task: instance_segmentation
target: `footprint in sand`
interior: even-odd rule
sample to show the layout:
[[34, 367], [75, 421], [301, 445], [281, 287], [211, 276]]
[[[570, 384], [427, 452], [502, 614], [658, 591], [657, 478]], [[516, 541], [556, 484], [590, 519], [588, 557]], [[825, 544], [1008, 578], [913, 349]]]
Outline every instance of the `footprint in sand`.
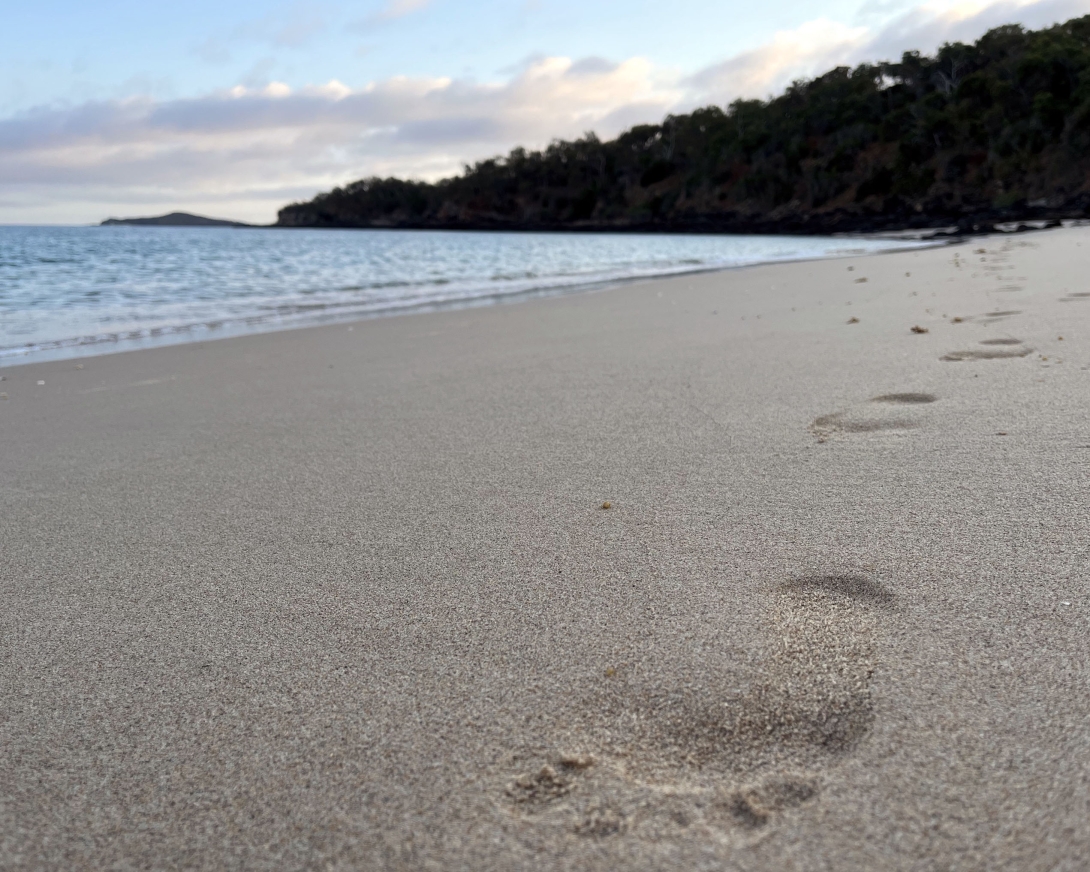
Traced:
[[820, 416], [811, 423], [809, 428], [821, 442], [836, 434], [872, 433], [884, 431], [904, 431], [919, 427], [923, 420], [920, 414], [914, 414], [908, 409], [930, 404], [938, 400], [934, 394], [915, 392], [884, 394], [846, 410]]
[[946, 361], [966, 361], [1023, 358], [1032, 353], [1033, 349], [1023, 344], [1021, 340], [1013, 338], [995, 338], [981, 341], [980, 345], [987, 346], [983, 349], [974, 349], [950, 352], [942, 356], [939, 360]]
[[593, 734], [611, 736], [594, 755], [559, 756], [509, 783], [503, 795], [507, 812], [523, 822], [533, 822], [532, 837], [561, 838], [566, 834], [597, 839], [619, 837], [655, 840], [695, 836], [718, 840], [740, 837], [769, 825], [789, 810], [819, 799], [822, 772], [852, 752], [868, 735], [875, 717], [871, 689], [883, 613], [896, 606], [893, 594], [880, 583], [862, 575], [809, 575], [790, 579], [767, 591], [763, 661], [745, 689], [725, 688], [718, 672], [667, 687], [623, 682], [586, 700], [597, 726], [583, 741], [594, 744]]
[[1021, 314], [1021, 310], [998, 310], [993, 312], [983, 313], [981, 323], [986, 325], [995, 323], [1004, 319]]

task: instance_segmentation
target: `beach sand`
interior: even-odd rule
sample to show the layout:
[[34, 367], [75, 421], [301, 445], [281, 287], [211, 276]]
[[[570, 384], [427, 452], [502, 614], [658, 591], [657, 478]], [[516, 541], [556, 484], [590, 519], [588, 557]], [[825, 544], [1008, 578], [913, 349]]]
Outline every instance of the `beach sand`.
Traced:
[[1082, 869], [1090, 856], [1090, 229], [1064, 229], [907, 253], [741, 269], [488, 308], [422, 314], [0, 369], [0, 748], [0, 865], [2, 869]]

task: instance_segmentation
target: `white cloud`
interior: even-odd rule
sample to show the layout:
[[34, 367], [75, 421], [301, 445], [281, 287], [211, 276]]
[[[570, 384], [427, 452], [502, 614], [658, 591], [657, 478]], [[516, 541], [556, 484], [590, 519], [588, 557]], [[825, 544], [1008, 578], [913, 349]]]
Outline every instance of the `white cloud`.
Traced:
[[396, 173], [432, 178], [459, 171], [464, 160], [505, 151], [516, 143], [544, 144], [554, 137], [574, 137], [591, 128], [612, 135], [632, 120], [623, 111], [637, 106], [640, 119], [660, 117], [683, 96], [679, 87], [658, 81], [650, 64], [639, 58], [616, 64], [579, 65], [566, 58], [544, 58], [507, 82], [481, 84], [446, 78], [393, 78], [352, 89], [337, 81], [295, 90], [276, 82], [259, 89], [240, 86], [205, 98], [157, 102], [146, 98], [88, 103], [74, 109], [37, 110], [0, 122], [0, 187], [8, 193], [0, 200], [0, 220], [41, 220], [64, 214], [84, 221], [106, 216], [90, 209], [104, 199], [111, 205], [128, 192], [133, 204], [231, 201], [237, 217], [270, 221], [278, 204], [363, 175]]
[[737, 97], [765, 97], [800, 77], [811, 77], [843, 62], [850, 56], [858, 55], [870, 36], [868, 29], [861, 26], [852, 27], [825, 19], [817, 19], [792, 30], [779, 32], [765, 45], [707, 68], [690, 77], [687, 82], [702, 96], [717, 102], [726, 102]]
[[1044, 27], [1090, 12], [1090, 0], [938, 0], [911, 7], [890, 18], [888, 12], [894, 5], [879, 0], [864, 9], [859, 21], [865, 22], [885, 11], [884, 24], [877, 30], [863, 23], [848, 25], [824, 19], [807, 22], [794, 29], [777, 33], [768, 43], [693, 74], [687, 81], [701, 99], [724, 103], [739, 97], [767, 97], [801, 77], [811, 77], [839, 65], [855, 65], [865, 61], [897, 60], [906, 49], [931, 53], [944, 42], [972, 42], [993, 26], [1018, 22], [1030, 28]]
[[395, 77], [352, 88], [339, 81], [293, 89], [282, 83], [236, 87], [199, 98], [159, 101], [141, 97], [25, 112], [0, 121], [0, 221], [92, 221], [114, 214], [146, 213], [180, 208], [255, 221], [273, 220], [277, 206], [362, 176], [396, 174], [433, 179], [459, 170], [463, 162], [506, 151], [517, 144], [538, 148], [555, 137], [571, 138], [591, 129], [606, 138], [633, 124], [661, 119], [665, 113], [745, 97], [766, 97], [797, 77], [813, 75], [838, 64], [897, 57], [905, 49], [933, 50], [942, 40], [974, 39], [990, 26], [1015, 20], [1037, 27], [1075, 16], [1090, 8], [1090, 0], [1043, 0], [1034, 4], [1005, 1], [988, 5], [925, 5], [908, 9], [880, 30], [819, 19], [776, 35], [765, 45], [689, 75], [657, 68], [641, 57], [614, 63], [595, 58], [531, 57], [502, 81], [483, 83], [443, 77]]

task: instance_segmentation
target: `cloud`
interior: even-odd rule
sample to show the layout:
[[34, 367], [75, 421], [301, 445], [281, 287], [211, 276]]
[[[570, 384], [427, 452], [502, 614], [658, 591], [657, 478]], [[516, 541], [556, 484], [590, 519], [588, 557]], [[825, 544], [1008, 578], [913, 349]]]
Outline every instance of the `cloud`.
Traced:
[[908, 48], [930, 53], [944, 42], [972, 42], [989, 29], [1009, 23], [1020, 23], [1030, 29], [1046, 27], [1090, 12], [1090, 2], [1086, 0], [1006, 0], [987, 3], [976, 0], [966, 0], [962, 2], [930, 3], [907, 10], [880, 30], [863, 48], [877, 57], [895, 59]]
[[777, 34], [764, 45], [690, 74], [661, 69], [640, 57], [615, 62], [599, 58], [532, 57], [498, 81], [482, 82], [446, 77], [394, 77], [355, 87], [336, 81], [294, 89], [283, 83], [255, 81], [201, 97], [158, 101], [144, 96], [24, 112], [0, 121], [0, 221], [96, 220], [118, 212], [186, 208], [250, 220], [272, 220], [278, 205], [363, 176], [392, 174], [433, 179], [459, 171], [464, 162], [504, 152], [518, 144], [535, 147], [592, 130], [607, 138], [634, 124], [661, 119], [667, 113], [744, 97], [766, 97], [797, 77], [816, 74], [834, 65], [899, 56], [905, 49], [933, 50], [942, 40], [973, 40], [989, 27], [1014, 20], [1038, 27], [1087, 11], [1090, 0], [1044, 0], [1035, 4], [1005, 1], [988, 5], [928, 5], [908, 8], [880, 29], [819, 19]]
[[[685, 80], [697, 98], [722, 104], [739, 97], [764, 98], [783, 89], [797, 78], [811, 77], [838, 65], [856, 65], [864, 61], [897, 60], [905, 50], [916, 50], [929, 54], [945, 42], [972, 42], [991, 28], [1016, 21], [1030, 28], [1040, 28], [1090, 12], [1090, 0], [1001, 0], [989, 3], [978, 0], [942, 0], [907, 8], [890, 18], [888, 13], [902, 4], [874, 0], [860, 11], [859, 24], [849, 25], [822, 18], [807, 22], [795, 29], [777, 32], [767, 44], [699, 71]], [[883, 25], [876, 30], [865, 23], [883, 14]]]
[[[191, 201], [231, 195], [252, 205], [237, 217], [270, 220], [275, 211], [268, 199], [286, 200], [371, 173], [434, 178], [459, 171], [465, 160], [505, 151], [517, 143], [540, 145], [555, 137], [572, 137], [592, 128], [611, 135], [631, 121], [622, 110], [637, 105], [641, 119], [660, 117], [683, 96], [679, 88], [658, 80], [651, 65], [641, 58], [618, 63], [576, 63], [564, 58], [543, 58], [507, 82], [481, 83], [444, 78], [395, 77], [353, 89], [337, 81], [293, 90], [278, 81], [259, 87], [239, 86], [201, 98], [158, 101], [142, 97], [125, 100], [89, 102], [75, 108], [41, 109], [0, 121], [0, 187], [8, 192], [0, 206], [0, 220], [30, 220], [26, 216], [55, 214], [50, 201], [85, 220], [95, 219], [78, 201], [105, 197], [109, 201], [129, 190], [134, 203]], [[38, 213], [28, 212], [25, 205], [37, 196], [44, 201]]]
[[852, 27], [825, 19], [817, 19], [795, 29], [776, 33], [771, 41], [757, 49], [743, 53], [700, 71], [687, 79], [687, 84], [705, 100], [723, 103], [738, 97], [764, 97], [800, 77], [811, 77], [843, 62], [848, 57], [858, 55], [868, 40], [869, 32], [864, 26]]

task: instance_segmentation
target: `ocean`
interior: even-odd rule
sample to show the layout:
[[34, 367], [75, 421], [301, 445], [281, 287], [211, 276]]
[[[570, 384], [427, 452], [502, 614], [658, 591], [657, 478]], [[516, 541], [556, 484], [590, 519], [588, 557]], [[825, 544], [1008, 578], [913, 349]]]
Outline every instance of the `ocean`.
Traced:
[[0, 365], [60, 357], [69, 357], [419, 310], [498, 303], [538, 295], [577, 292], [629, 280], [782, 261], [842, 256], [919, 246], [919, 241], [836, 237], [540, 233], [136, 227], [38, 227], [0, 226]]

